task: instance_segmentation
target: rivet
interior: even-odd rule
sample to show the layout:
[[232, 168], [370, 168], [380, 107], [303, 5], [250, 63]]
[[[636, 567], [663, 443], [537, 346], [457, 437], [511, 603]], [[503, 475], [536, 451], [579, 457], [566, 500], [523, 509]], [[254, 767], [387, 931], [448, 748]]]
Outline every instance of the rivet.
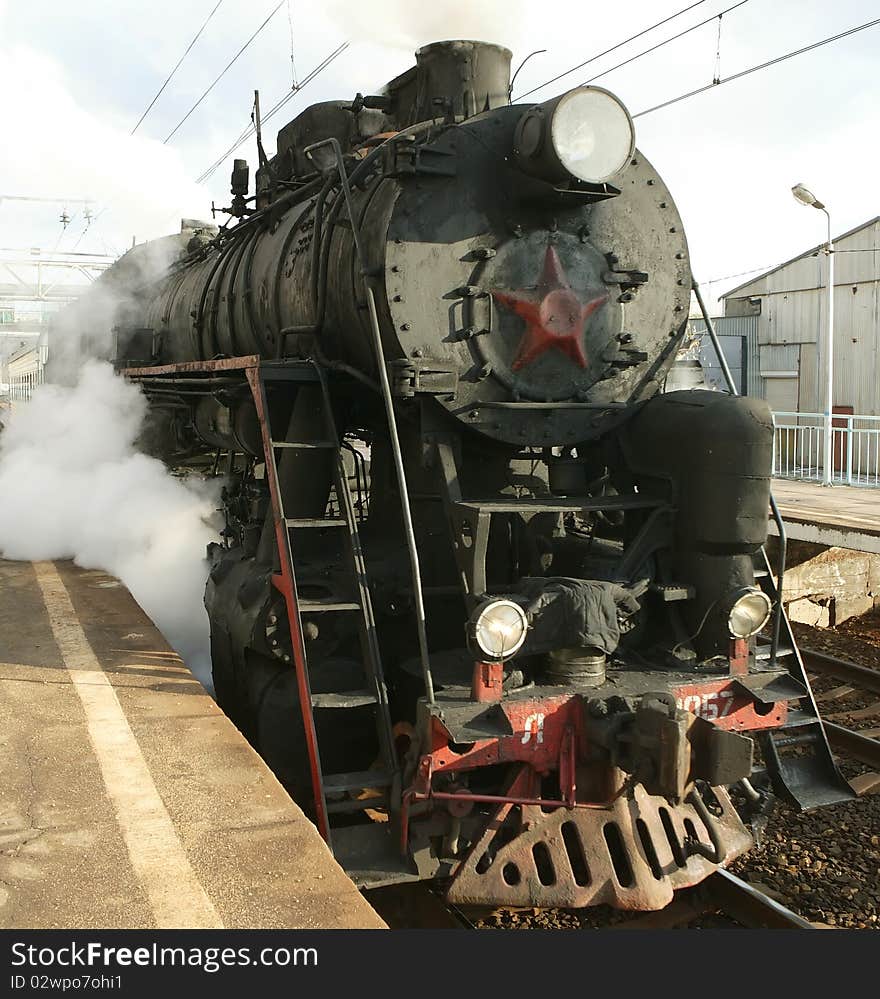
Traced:
[[413, 350], [411, 355], [415, 358], [420, 358], [424, 355], [422, 350], [417, 348], [417, 349]]
[[403, 323], [400, 327], [401, 331], [409, 331], [411, 328], [411, 324], [409, 323]]
[[670, 227], [669, 231], [670, 233], [674, 233], [678, 230], [675, 229], [677, 228], [673, 226], [674, 227]]
[[659, 208], [664, 209], [668, 207], [666, 202], [665, 201], [659, 203]]
[[393, 296], [393, 301], [399, 303], [404, 301], [404, 300], [402, 296], [398, 294]]
[[652, 186], [655, 184], [655, 180], [653, 178], [649, 178], [646, 182], [648, 186]]
[[675, 259], [679, 260], [684, 259], [684, 253], [680, 252], [679, 252], [675, 254]]
[[392, 272], [397, 273], [398, 273], [400, 269], [398, 265], [392, 265], [391, 270]]

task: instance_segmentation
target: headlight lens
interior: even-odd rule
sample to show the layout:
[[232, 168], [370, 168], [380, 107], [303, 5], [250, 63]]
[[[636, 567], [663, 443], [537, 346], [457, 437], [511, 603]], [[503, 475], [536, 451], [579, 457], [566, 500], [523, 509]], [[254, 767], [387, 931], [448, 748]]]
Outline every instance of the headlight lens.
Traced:
[[771, 614], [772, 606], [770, 599], [764, 592], [759, 589], [747, 586], [733, 595], [728, 617], [728, 627], [732, 637], [744, 639], [752, 636], [760, 631], [767, 622]]
[[477, 609], [470, 622], [469, 632], [476, 652], [490, 661], [499, 661], [510, 657], [520, 649], [525, 639], [528, 625], [525, 613], [520, 605], [508, 599], [490, 600]]
[[622, 170], [632, 156], [634, 148], [634, 127], [628, 112], [618, 99], [601, 88], [580, 88], [564, 95], [556, 106], [551, 119], [550, 134], [552, 142], [560, 161], [567, 171], [580, 180], [593, 183], [600, 183], [608, 180]]
[[628, 163], [635, 149], [635, 137], [632, 119], [623, 104], [610, 92], [598, 87], [581, 87], [527, 110], [520, 119], [515, 136], [515, 153], [520, 167], [526, 172], [555, 183], [570, 177], [589, 183], [603, 183], [618, 174]]

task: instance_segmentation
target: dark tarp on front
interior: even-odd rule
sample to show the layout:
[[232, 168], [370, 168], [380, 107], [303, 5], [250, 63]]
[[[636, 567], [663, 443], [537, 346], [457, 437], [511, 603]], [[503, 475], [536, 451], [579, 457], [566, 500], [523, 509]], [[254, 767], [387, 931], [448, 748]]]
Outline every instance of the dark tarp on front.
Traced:
[[620, 638], [619, 616], [626, 617], [641, 609], [637, 597], [643, 593], [647, 583], [629, 589], [612, 582], [564, 577], [526, 577], [517, 583], [517, 595], [526, 612], [530, 627], [523, 651], [526, 655], [566, 648], [593, 647], [610, 654], [617, 648]]

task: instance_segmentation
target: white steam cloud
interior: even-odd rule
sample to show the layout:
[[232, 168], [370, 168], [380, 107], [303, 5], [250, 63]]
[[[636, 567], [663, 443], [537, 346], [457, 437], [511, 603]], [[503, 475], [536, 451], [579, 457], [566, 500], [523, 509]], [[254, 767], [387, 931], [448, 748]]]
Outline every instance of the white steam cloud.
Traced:
[[517, 44], [527, 32], [523, 28], [527, 23], [524, 0], [477, 0], [471, 3], [463, 3], [459, 0], [438, 0], [425, 4], [414, 3], [410, 0], [364, 0], [356, 5], [342, 0], [328, 0], [323, 9], [336, 23], [344, 26], [350, 37], [370, 40], [387, 46], [418, 47], [427, 43], [452, 39], [466, 39], [493, 42], [509, 45]]
[[211, 487], [202, 481], [196, 484], [173, 477], [162, 462], [138, 452], [135, 445], [147, 412], [147, 401], [139, 389], [116, 375], [108, 362], [90, 361], [83, 365], [73, 386], [44, 385], [35, 390], [30, 402], [16, 405], [0, 437], [0, 553], [4, 558], [26, 560], [72, 558], [80, 567], [104, 570], [118, 577], [206, 686], [210, 687], [208, 621], [202, 601], [207, 573], [205, 546], [217, 535], [208, 523], [217, 505]]

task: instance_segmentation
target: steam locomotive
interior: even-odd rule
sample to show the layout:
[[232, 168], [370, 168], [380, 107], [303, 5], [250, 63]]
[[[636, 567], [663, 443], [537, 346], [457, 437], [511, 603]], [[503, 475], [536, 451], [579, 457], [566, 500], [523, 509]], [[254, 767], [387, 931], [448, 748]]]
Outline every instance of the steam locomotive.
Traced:
[[671, 193], [635, 143], [632, 119], [621, 102], [604, 88], [580, 87], [538, 105], [510, 104], [510, 51], [488, 43], [452, 40], [422, 47], [415, 65], [375, 95], [315, 104], [280, 130], [274, 157], [260, 150], [253, 197], [246, 162], [234, 162], [229, 225], [191, 225], [162, 245], [172, 258], [157, 277], [143, 267], [160, 243], [135, 248], [98, 282], [112, 300], [117, 364], [151, 397], [151, 445], [177, 462], [226, 455], [223, 542], [212, 546], [206, 595], [217, 700], [315, 820], [344, 867], [362, 886], [438, 878], [454, 902], [655, 909], [753, 846], [750, 822], [775, 793], [805, 809], [847, 798], [774, 587], [782, 571], [765, 560], [773, 420], [765, 402], [712, 391], [661, 392], [686, 327], [692, 284], [686, 237]]

